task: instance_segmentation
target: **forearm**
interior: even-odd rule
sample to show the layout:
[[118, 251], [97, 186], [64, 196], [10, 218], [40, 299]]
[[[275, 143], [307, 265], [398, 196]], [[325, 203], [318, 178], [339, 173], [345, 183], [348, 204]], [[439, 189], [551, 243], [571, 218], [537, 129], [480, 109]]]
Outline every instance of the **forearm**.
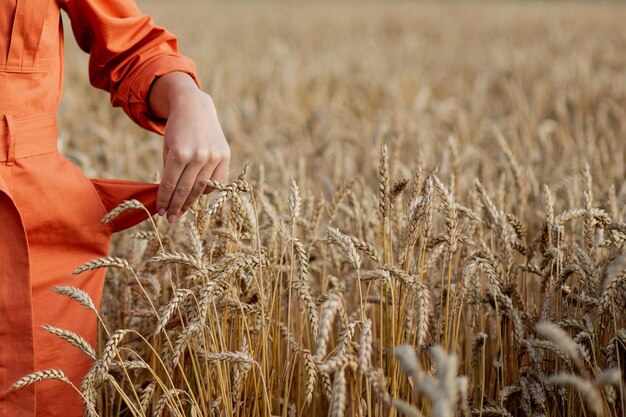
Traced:
[[168, 73], [160, 77], [153, 82], [148, 99], [150, 110], [153, 116], [163, 119], [167, 119], [170, 113], [170, 109], [175, 106], [189, 94], [196, 94], [200, 91], [192, 77], [185, 73], [176, 71]]

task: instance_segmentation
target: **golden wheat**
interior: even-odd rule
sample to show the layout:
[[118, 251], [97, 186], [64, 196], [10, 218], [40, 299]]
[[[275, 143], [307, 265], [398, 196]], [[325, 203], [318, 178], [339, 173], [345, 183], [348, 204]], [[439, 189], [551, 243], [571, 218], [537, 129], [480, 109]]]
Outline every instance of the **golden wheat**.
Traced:
[[[174, 14], [171, 3], [155, 1], [141, 4], [180, 37], [183, 49], [199, 63], [203, 84], [215, 100], [233, 155], [231, 181], [205, 181], [211, 189], [173, 226], [157, 216], [131, 232], [115, 235], [111, 256], [84, 263], [74, 273], [107, 267], [107, 285], [100, 313], [83, 290], [67, 286], [54, 289], [97, 314], [102, 330], [98, 347], [90, 347], [69, 329], [45, 328], [96, 359], [93, 367], [80, 387], [91, 417], [186, 416], [448, 416], [621, 416], [626, 408], [625, 386], [626, 346], [625, 213], [626, 93], [624, 73], [622, 5], [402, 3], [281, 4], [181, 2]], [[102, 105], [102, 94], [84, 92], [85, 58], [69, 48], [67, 89], [60, 115], [62, 151], [89, 175], [154, 181], [161, 165], [162, 140], [148, 135]], [[143, 206], [129, 200], [110, 212], [104, 220]], [[62, 377], [47, 371], [30, 380]], [[85, 112], [92, 124], [70, 117]]]

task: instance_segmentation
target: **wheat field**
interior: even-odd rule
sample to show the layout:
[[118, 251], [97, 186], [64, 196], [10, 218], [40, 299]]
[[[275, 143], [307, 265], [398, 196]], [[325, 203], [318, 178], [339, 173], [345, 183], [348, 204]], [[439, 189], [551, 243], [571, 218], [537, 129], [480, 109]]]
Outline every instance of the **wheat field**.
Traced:
[[[85, 346], [78, 335], [58, 334], [97, 360], [81, 386], [89, 416], [435, 416], [625, 416], [626, 324], [625, 181], [626, 173], [626, 7], [617, 4], [483, 3], [340, 3], [170, 2], [145, 0], [139, 5], [180, 37], [182, 51], [196, 60], [204, 89], [213, 96], [233, 155], [230, 182], [219, 185], [173, 226], [158, 218], [116, 236], [109, 258], [95, 260], [82, 269], [108, 267], [99, 346]], [[119, 110], [109, 110], [107, 94], [88, 88], [85, 55], [68, 45], [66, 87], [61, 112], [61, 150], [88, 175], [154, 181], [161, 169], [161, 139], [133, 126]], [[62, 370], [51, 370], [27, 380], [63, 379]]]

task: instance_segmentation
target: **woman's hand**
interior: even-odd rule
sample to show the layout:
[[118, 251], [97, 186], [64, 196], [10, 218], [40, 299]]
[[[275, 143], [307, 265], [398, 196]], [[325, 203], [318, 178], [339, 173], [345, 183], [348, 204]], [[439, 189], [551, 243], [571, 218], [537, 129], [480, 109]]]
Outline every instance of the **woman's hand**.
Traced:
[[214, 179], [222, 182], [227, 180], [230, 158], [230, 150], [219, 123], [215, 107], [210, 96], [198, 89], [194, 81], [187, 73], [173, 72], [161, 76], [153, 83], [149, 98], [149, 105], [154, 116], [167, 119], [164, 142], [163, 157], [164, 169], [157, 196], [157, 210], [160, 216], [167, 214], [168, 222], [172, 223], [201, 195], [210, 191], [206, 185], [200, 183], [201, 180]]

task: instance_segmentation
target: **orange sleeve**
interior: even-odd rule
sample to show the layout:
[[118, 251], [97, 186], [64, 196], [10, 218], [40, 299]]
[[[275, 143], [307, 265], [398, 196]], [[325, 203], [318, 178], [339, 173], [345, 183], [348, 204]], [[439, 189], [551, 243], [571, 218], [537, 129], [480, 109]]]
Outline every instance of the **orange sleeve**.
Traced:
[[89, 65], [89, 75], [91, 84], [110, 93], [112, 105], [123, 109], [134, 122], [147, 129], [163, 135], [166, 120], [153, 117], [150, 113], [147, 99], [152, 82], [160, 76], [173, 71], [180, 71], [190, 74], [199, 87], [196, 66], [191, 59], [179, 53], [176, 37], [164, 29], [155, 25], [150, 17], [142, 14], [134, 0], [61, 0], [62, 6], [70, 18], [74, 35], [81, 49], [90, 54]]

